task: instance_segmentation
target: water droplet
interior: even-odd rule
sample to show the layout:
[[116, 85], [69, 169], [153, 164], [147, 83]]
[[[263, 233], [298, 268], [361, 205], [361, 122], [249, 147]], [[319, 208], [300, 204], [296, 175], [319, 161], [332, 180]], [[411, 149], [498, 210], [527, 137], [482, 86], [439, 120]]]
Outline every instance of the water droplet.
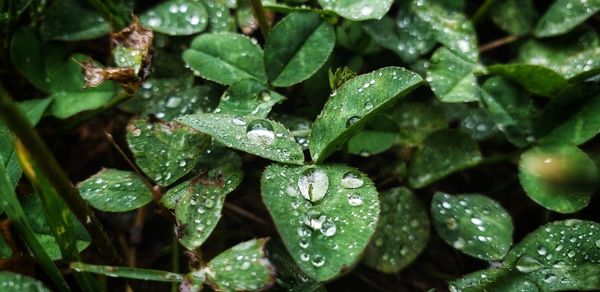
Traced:
[[299, 242], [299, 246], [304, 249], [308, 247], [309, 245], [309, 240], [305, 237], [301, 238], [300, 238]]
[[531, 257], [527, 256], [522, 256], [517, 260], [516, 267], [518, 271], [525, 273], [529, 273], [538, 270], [542, 268], [542, 264], [537, 260]]
[[453, 245], [453, 247], [457, 249], [461, 249], [463, 248], [465, 244], [465, 240], [459, 237], [460, 238], [458, 238], [454, 241], [452, 245]]
[[336, 234], [337, 228], [335, 224], [330, 220], [328, 220], [322, 224], [320, 230], [323, 235], [327, 237], [330, 237]]
[[547, 249], [546, 251], [545, 247], [541, 246], [537, 248], [537, 252], [541, 255], [546, 255], [547, 253]]
[[271, 145], [274, 141], [275, 135], [273, 131], [273, 127], [269, 121], [261, 119], [256, 119], [249, 123], [247, 129], [247, 137], [251, 142], [255, 144], [259, 144], [265, 146]]
[[360, 173], [356, 171], [347, 171], [342, 177], [341, 184], [344, 188], [353, 189], [361, 187], [364, 183]]
[[357, 193], [353, 193], [348, 196], [348, 203], [352, 206], [358, 206], [363, 204], [363, 200], [361, 195]]
[[483, 223], [483, 221], [481, 219], [477, 218], [471, 218], [471, 222], [476, 225], [482, 225]]
[[346, 127], [349, 127], [353, 125], [361, 119], [361, 117], [359, 116], [353, 116], [349, 118], [346, 124]]
[[319, 169], [315, 168], [308, 168], [302, 172], [298, 180], [298, 186], [301, 193], [304, 198], [313, 202], [316, 202], [322, 199], [325, 195], [327, 191], [329, 186], [329, 182], [327, 174], [323, 171]]
[[247, 261], [243, 263], [242, 263], [240, 267], [240, 269], [245, 270], [247, 270], [249, 267], [250, 269], [251, 263]]
[[315, 254], [312, 259], [311, 262], [313, 266], [317, 267], [321, 267], [323, 266], [325, 262], [325, 258], [321, 255], [319, 254]]
[[242, 126], [246, 125], [246, 121], [244, 117], [238, 116], [237, 116], [232, 119], [232, 123], [235, 125]]
[[360, 10], [362, 11], [360, 11], [363, 16], [368, 16], [373, 12], [373, 8], [370, 6], [365, 6]]
[[310, 257], [310, 255], [305, 253], [301, 253], [300, 255], [300, 259], [303, 261], [309, 261]]
[[271, 99], [271, 95], [269, 91], [265, 90], [265, 91], [260, 92], [260, 94], [259, 94], [261, 99], [266, 102], [266, 101], [270, 101]]

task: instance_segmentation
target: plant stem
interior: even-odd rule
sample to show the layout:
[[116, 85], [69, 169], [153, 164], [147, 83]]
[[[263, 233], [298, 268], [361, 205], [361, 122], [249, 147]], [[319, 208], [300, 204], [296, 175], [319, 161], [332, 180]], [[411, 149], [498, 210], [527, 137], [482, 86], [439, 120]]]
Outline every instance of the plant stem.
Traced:
[[254, 14], [254, 15], [258, 22], [259, 26], [259, 27], [264, 38], [266, 39], [270, 32], [271, 28], [266, 16], [261, 0], [250, 0]]
[[471, 20], [473, 24], [477, 24], [478, 23], [485, 17], [489, 10], [496, 1], [497, 0], [486, 0], [477, 10], [473, 16], [472, 16]]
[[[180, 257], [179, 244], [177, 240], [177, 236], [175, 235], [173, 236], [172, 257], [172, 272], [175, 273], [179, 273]], [[173, 283], [171, 287], [171, 292], [175, 292], [179, 291], [179, 287], [178, 283]]]
[[511, 43], [518, 40], [520, 36], [516, 36], [511, 35], [504, 37], [490, 42], [482, 45], [478, 48], [479, 53], [494, 49], [501, 46]]
[[115, 264], [121, 262], [120, 258], [109, 237], [93, 211], [81, 197], [77, 188], [75, 188], [39, 135], [34, 129], [29, 121], [5, 89], [0, 82], [0, 117], [11, 131], [16, 135], [41, 171], [60, 195], [67, 205], [85, 227], [102, 256], [110, 262]]

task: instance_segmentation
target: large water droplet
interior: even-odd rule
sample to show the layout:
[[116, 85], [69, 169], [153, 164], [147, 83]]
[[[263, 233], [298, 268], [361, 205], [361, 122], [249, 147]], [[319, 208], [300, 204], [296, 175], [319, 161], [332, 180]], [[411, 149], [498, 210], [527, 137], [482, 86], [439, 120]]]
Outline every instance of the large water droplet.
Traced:
[[353, 189], [361, 187], [364, 183], [360, 173], [352, 170], [345, 173], [342, 177], [341, 184], [344, 188]]
[[325, 257], [319, 254], [315, 254], [312, 258], [311, 262], [313, 266], [317, 267], [321, 267], [324, 265], [325, 261]]
[[529, 273], [538, 270], [542, 268], [542, 264], [537, 260], [531, 257], [527, 256], [522, 256], [517, 260], [516, 267], [518, 271], [525, 273]]
[[315, 168], [310, 168], [303, 171], [298, 180], [298, 186], [301, 193], [304, 198], [313, 202], [317, 202], [323, 198], [327, 192], [329, 186], [329, 182], [327, 174], [323, 171], [319, 169]]
[[336, 234], [337, 228], [334, 222], [330, 220], [328, 220], [322, 224], [320, 230], [323, 235], [327, 237], [330, 237]]
[[247, 129], [247, 137], [252, 143], [267, 146], [272, 144], [274, 140], [275, 136], [273, 131], [273, 127], [269, 121], [260, 119], [256, 119], [249, 123]]

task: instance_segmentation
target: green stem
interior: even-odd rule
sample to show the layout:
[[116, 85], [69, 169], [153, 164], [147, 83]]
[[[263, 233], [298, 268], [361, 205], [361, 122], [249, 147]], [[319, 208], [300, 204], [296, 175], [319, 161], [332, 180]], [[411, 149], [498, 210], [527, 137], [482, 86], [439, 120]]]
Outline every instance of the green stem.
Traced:
[[489, 10], [496, 1], [497, 0], [486, 0], [477, 10], [471, 19], [472, 23], [475, 24], [479, 23], [487, 14]]
[[250, 0], [254, 14], [254, 15], [258, 22], [259, 26], [259, 27], [264, 38], [266, 39], [270, 32], [271, 28], [266, 16], [261, 0]]
[[[180, 257], [179, 245], [176, 234], [173, 236], [172, 257], [172, 272], [175, 273], [179, 273]], [[179, 287], [178, 283], [173, 283], [171, 287], [171, 292], [175, 292], [179, 291]]]
[[39, 135], [34, 129], [31, 124], [0, 82], [0, 117], [11, 131], [16, 135], [41, 171], [59, 194], [67, 205], [85, 227], [90, 234], [101, 255], [111, 263], [121, 263], [120, 258], [108, 235], [104, 230], [102, 225], [92, 210], [88, 205], [81, 197], [77, 188], [75, 188]]
[[519, 149], [513, 152], [507, 154], [503, 154], [493, 155], [485, 158], [481, 160], [478, 166], [491, 164], [502, 163], [510, 160], [520, 156], [522, 153], [524, 151]]

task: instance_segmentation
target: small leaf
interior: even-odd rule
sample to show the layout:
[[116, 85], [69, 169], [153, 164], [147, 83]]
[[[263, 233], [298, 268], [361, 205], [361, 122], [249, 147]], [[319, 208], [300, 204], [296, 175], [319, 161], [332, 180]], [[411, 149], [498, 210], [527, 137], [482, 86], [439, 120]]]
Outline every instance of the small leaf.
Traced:
[[548, 9], [540, 19], [535, 29], [534, 34], [538, 37], [546, 37], [553, 36], [565, 33], [569, 31], [593, 15], [600, 10], [600, 1], [594, 0], [556, 0]]
[[170, 282], [181, 282], [184, 280], [183, 275], [159, 270], [145, 269], [126, 267], [107, 266], [87, 264], [80, 262], [72, 262], [69, 267], [78, 272], [86, 272], [99, 274], [111, 277], [134, 279], [149, 281]]
[[531, 0], [504, 0], [502, 1], [496, 1], [490, 10], [493, 22], [501, 29], [513, 35], [519, 36], [528, 34], [538, 18], [538, 14]]
[[308, 12], [299, 12], [290, 14], [277, 23], [269, 35], [265, 44], [264, 61], [268, 76], [274, 86], [281, 87], [288, 87], [305, 80], [312, 76], [327, 60], [333, 49], [335, 42], [335, 36], [333, 27], [316, 13]]
[[79, 188], [82, 198], [88, 202], [93, 207], [99, 210], [107, 212], [124, 212], [137, 209], [151, 202], [153, 194], [135, 172], [113, 169], [104, 169], [79, 184]]
[[287, 166], [272, 164], [264, 172], [261, 181], [262, 197], [288, 250], [303, 272], [317, 281], [325, 281], [333, 278], [346, 271], [357, 262], [375, 230], [379, 214], [379, 201], [375, 187], [368, 177], [350, 167], [339, 165]]
[[512, 244], [513, 223], [510, 216], [499, 203], [487, 197], [478, 194], [460, 195], [454, 196], [439, 192], [434, 195], [431, 205], [432, 221], [437, 232], [444, 241], [466, 254], [485, 260], [501, 260], [509, 250]]
[[96, 10], [89, 6], [84, 2], [72, 0], [54, 2], [46, 9], [41, 26], [41, 33], [44, 39], [70, 41], [77, 41], [94, 39], [108, 34], [110, 30], [109, 24]]
[[167, 186], [184, 176], [193, 169], [201, 154], [208, 146], [210, 139], [209, 137], [191, 128], [187, 127], [175, 122], [150, 122], [145, 119], [133, 119], [127, 127], [127, 140], [129, 147], [133, 154], [137, 165], [152, 179], [158, 184], [162, 186]]
[[189, 0], [170, 0], [161, 3], [154, 7], [144, 12], [140, 17], [141, 23], [155, 31], [170, 35], [189, 35], [201, 32], [205, 30], [208, 24], [208, 13], [206, 8], [203, 3]]
[[323, 9], [330, 10], [343, 17], [352, 20], [357, 21], [369, 19], [381, 19], [390, 9], [393, 2], [392, 0], [382, 0], [378, 1], [362, 0], [317, 0]]
[[258, 117], [248, 116], [239, 116], [224, 114], [209, 114], [200, 113], [196, 114], [180, 117], [178, 121], [195, 129], [211, 136], [217, 141], [229, 147], [272, 160], [285, 163], [300, 164], [304, 163], [304, 155], [300, 146], [289, 131], [279, 123]]
[[358, 76], [348, 81], [334, 92], [315, 121], [311, 132], [310, 147], [311, 157], [317, 162], [321, 162], [336, 150], [338, 146], [344, 143], [364, 126], [367, 121], [392, 105], [420, 85], [422, 80], [417, 74], [400, 67], [386, 67], [370, 73]]
[[447, 176], [450, 174], [475, 165], [479, 163], [482, 158], [476, 142], [464, 132], [453, 130], [445, 130], [443, 129], [430, 134], [424, 141], [422, 146], [418, 149], [411, 161], [409, 169], [409, 185], [414, 188], [421, 188]]
[[598, 176], [595, 164], [586, 154], [574, 146], [542, 146], [530, 149], [521, 156], [519, 171], [519, 179], [528, 196], [537, 203], [548, 209], [561, 213], [570, 213], [578, 211], [588, 205], [591, 196], [596, 188]]
[[253, 79], [244, 79], [231, 85], [228, 90], [223, 93], [220, 103], [215, 112], [220, 113], [244, 116], [245, 115], [251, 115], [259, 117], [266, 117], [274, 105], [283, 101], [285, 97], [274, 91], [269, 90], [265, 85]]
[[264, 67], [263, 60], [263, 53], [260, 47], [254, 43], [248, 38], [238, 34], [228, 33], [220, 33], [216, 34], [203, 34], [193, 40], [189, 49], [184, 52], [183, 57], [195, 74], [212, 81], [227, 85], [230, 85], [240, 80], [250, 78], [255, 79], [263, 83], [267, 83], [267, 78]]
[[395, 188], [381, 193], [381, 218], [374, 236], [367, 249], [363, 260], [365, 264], [382, 272], [389, 273], [396, 273], [413, 262], [425, 248], [429, 237], [429, 226], [430, 224], [427, 212], [411, 191], [405, 188]]
[[2, 291], [9, 292], [24, 292], [22, 291], [31, 292], [49, 292], [50, 290], [45, 287], [42, 283], [35, 279], [30, 277], [15, 273], [6, 271], [0, 271], [0, 287], [2, 287]]
[[341, 68], [341, 67], [333, 71], [330, 68], [327, 73], [329, 81], [329, 85], [331, 90], [335, 90], [341, 86], [349, 80], [357, 76], [357, 73], [351, 70], [350, 68], [346, 67]]
[[464, 59], [443, 47], [434, 52], [431, 58], [431, 65], [430, 69], [427, 73], [427, 78], [432, 90], [439, 99], [444, 102], [467, 102], [479, 100], [479, 89], [474, 72], [478, 68], [478, 64]]
[[558, 73], [545, 67], [537, 65], [525, 64], [496, 64], [488, 67], [489, 73], [496, 74], [511, 80], [519, 84], [532, 93], [543, 96], [550, 97], [559, 93], [567, 87], [568, 83], [566, 79]]
[[205, 269], [200, 270], [201, 273], [205, 273], [209, 284], [215, 289], [219, 291], [254, 291], [266, 289], [275, 283], [275, 271], [265, 254], [265, 245], [269, 238], [262, 238], [260, 239], [254, 239], [244, 242], [238, 244], [225, 251], [210, 261]]

